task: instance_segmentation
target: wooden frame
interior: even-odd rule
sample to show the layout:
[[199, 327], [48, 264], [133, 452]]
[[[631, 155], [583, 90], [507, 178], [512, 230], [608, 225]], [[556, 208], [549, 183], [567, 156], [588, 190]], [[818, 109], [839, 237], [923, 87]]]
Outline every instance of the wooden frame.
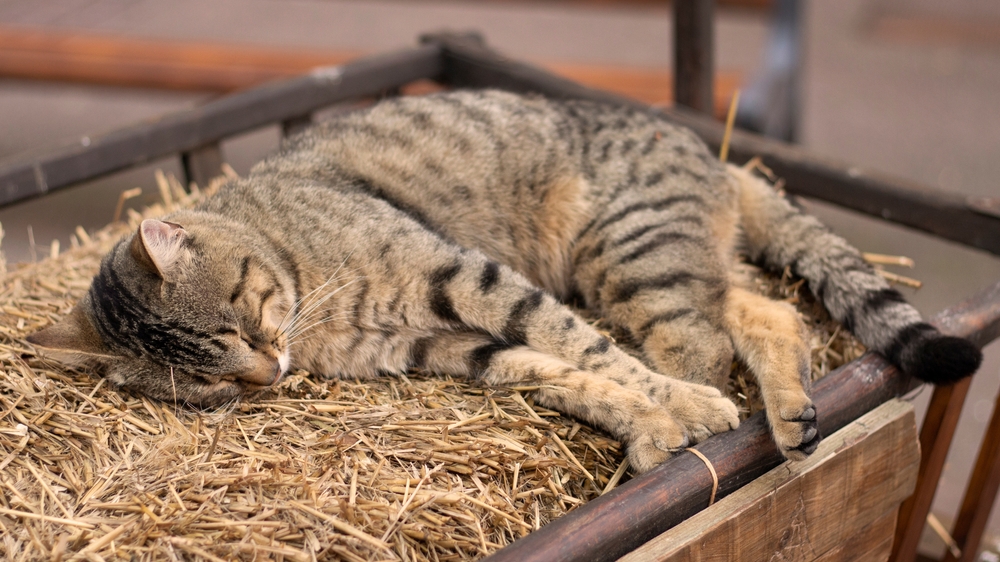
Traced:
[[[658, 110], [551, 75], [536, 67], [510, 60], [488, 49], [479, 37], [467, 35], [440, 34], [424, 37], [420, 47], [318, 70], [311, 74], [224, 97], [197, 108], [90, 139], [87, 145], [74, 144], [31, 159], [0, 162], [0, 205], [9, 204], [172, 154], [185, 155], [191, 169], [213, 159], [211, 148], [225, 138], [269, 123], [300, 124], [312, 112], [335, 103], [395, 90], [415, 80], [432, 79], [452, 87], [493, 87], [536, 92], [559, 98], [577, 97], [628, 104], [643, 111], [660, 111], [668, 118], [694, 129], [711, 144], [718, 144], [722, 126], [708, 118], [680, 110]], [[708, 506], [713, 483], [701, 458], [683, 452], [643, 477], [637, 478], [494, 554], [494, 560], [614, 560]], [[758, 155], [786, 180], [789, 193], [808, 195], [1000, 254], [1000, 217], [978, 211], [953, 196], [824, 160], [793, 146], [748, 134], [735, 134], [730, 154], [736, 161]], [[820, 414], [820, 430], [828, 436], [887, 400], [905, 393], [916, 384], [879, 356], [869, 354], [816, 383], [813, 399]], [[749, 418], [738, 430], [716, 436], [696, 448], [715, 465], [719, 479], [718, 498], [723, 498], [783, 462], [769, 436], [762, 414]], [[967, 337], [981, 346], [1000, 336], [1000, 283], [931, 319], [945, 333]]]

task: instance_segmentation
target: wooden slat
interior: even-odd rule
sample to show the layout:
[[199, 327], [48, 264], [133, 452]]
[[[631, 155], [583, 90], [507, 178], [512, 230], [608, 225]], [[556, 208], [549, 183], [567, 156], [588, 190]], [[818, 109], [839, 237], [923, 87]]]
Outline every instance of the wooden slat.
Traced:
[[[812, 456], [801, 462], [786, 462], [741, 489], [620, 559], [621, 562], [659, 561], [670, 562], [694, 562], [717, 559], [738, 562], [753, 562], [761, 560], [813, 560], [842, 547], [887, 513], [892, 513], [914, 489], [920, 456], [913, 406], [900, 400], [892, 400], [880, 406], [826, 438]], [[886, 541], [882, 537], [875, 537], [875, 545], [855, 545], [862, 550]]]

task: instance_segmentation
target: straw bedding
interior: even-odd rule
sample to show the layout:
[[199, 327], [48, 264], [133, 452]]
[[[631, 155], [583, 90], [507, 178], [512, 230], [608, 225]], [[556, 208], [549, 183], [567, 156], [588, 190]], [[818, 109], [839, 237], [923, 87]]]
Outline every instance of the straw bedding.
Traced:
[[[23, 337], [61, 317], [86, 290], [104, 252], [143, 218], [193, 203], [201, 194], [186, 195], [176, 182], [159, 177], [164, 203], [90, 235], [80, 229], [69, 250], [31, 265], [13, 268], [3, 276], [0, 298], [0, 555], [13, 560], [194, 560], [379, 560], [456, 560], [482, 557], [612, 488], [630, 476], [619, 444], [601, 433], [531, 403], [531, 388], [486, 389], [463, 381], [415, 374], [373, 382], [327, 381], [292, 372], [274, 392], [216, 411], [201, 411], [118, 392], [100, 379], [35, 356]], [[862, 347], [830, 321], [798, 281], [754, 274], [761, 291], [797, 304], [812, 329], [813, 366], [816, 377], [861, 354]], [[731, 394], [746, 415], [762, 407], [755, 386], [742, 367], [735, 366]]]

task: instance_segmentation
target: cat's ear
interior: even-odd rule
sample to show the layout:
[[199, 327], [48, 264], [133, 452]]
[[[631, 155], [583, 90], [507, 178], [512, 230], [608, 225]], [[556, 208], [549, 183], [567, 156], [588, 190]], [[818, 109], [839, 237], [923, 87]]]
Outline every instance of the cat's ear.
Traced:
[[131, 253], [138, 263], [163, 278], [167, 278], [174, 267], [183, 255], [183, 244], [187, 237], [187, 233], [182, 226], [174, 223], [152, 219], [147, 219], [142, 221], [131, 245]]
[[113, 357], [107, 349], [93, 325], [81, 307], [77, 305], [66, 318], [38, 332], [29, 335], [26, 339], [30, 343], [56, 355], [62, 360], [72, 363], [79, 363]]

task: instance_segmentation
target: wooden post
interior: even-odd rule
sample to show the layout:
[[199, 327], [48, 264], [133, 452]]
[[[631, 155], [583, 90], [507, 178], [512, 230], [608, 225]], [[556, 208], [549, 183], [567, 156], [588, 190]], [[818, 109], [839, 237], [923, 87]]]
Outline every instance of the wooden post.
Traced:
[[892, 556], [890, 560], [897, 562], [910, 562], [915, 560], [918, 543], [937, 488], [946, 458], [971, 381], [971, 376], [949, 386], [939, 386], [935, 388], [921, 431], [920, 440], [922, 454], [916, 491], [900, 508]]
[[998, 395], [991, 419], [981, 445], [974, 469], [971, 476], [952, 535], [962, 552], [961, 558], [957, 558], [951, 555], [950, 551], [946, 551], [944, 562], [972, 562], [975, 558], [1000, 485], [1000, 395]]
[[709, 115], [713, 114], [713, 85], [714, 65], [713, 24], [714, 0], [674, 0], [675, 103]]
[[186, 181], [185, 189], [192, 181], [200, 187], [206, 187], [210, 181], [222, 173], [221, 169], [224, 161], [219, 143], [210, 143], [193, 150], [182, 153], [182, 162]]

